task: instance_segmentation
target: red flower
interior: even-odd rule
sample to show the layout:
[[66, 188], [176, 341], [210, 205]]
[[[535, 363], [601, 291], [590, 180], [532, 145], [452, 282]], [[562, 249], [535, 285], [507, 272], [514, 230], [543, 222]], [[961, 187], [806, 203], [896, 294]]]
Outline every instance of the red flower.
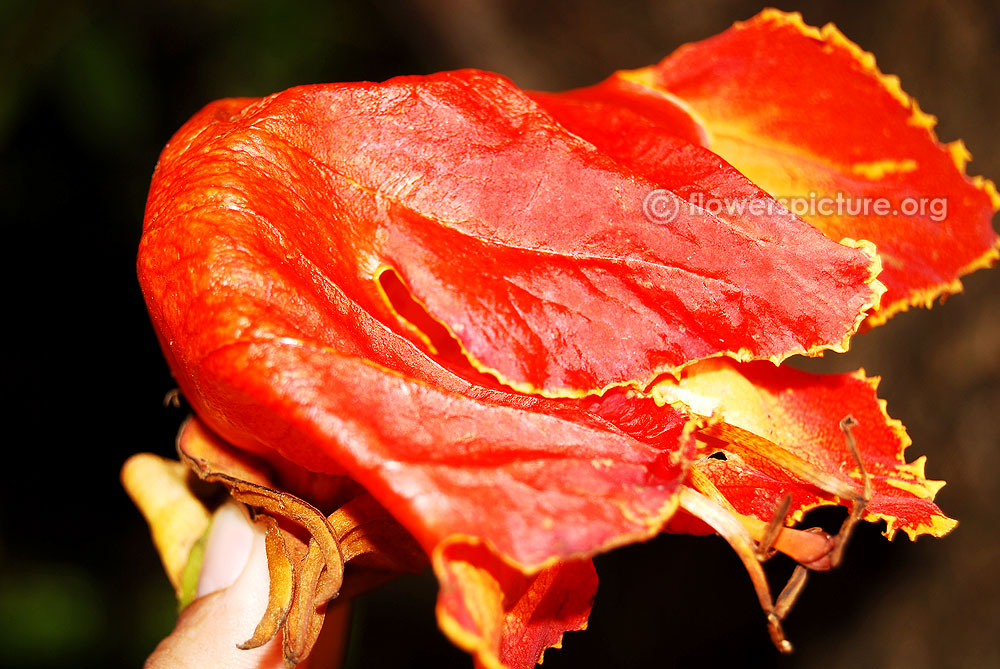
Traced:
[[[617, 74], [593, 87], [557, 94], [524, 92], [500, 76], [473, 70], [366, 83], [298, 87], [260, 100], [225, 100], [209, 105], [184, 126], [163, 151], [150, 191], [138, 271], [153, 321], [177, 381], [196, 413], [180, 435], [181, 456], [206, 478], [225, 481], [238, 499], [299, 523], [301, 532], [272, 525], [272, 605], [253, 642], [261, 643], [283, 626], [290, 660], [307, 654], [328, 598], [430, 559], [441, 585], [437, 616], [443, 630], [485, 666], [530, 667], [568, 631], [584, 628], [597, 581], [590, 559], [596, 553], [666, 531], [719, 532], [737, 549], [751, 573], [777, 646], [789, 650], [779, 624], [809, 570], [835, 566], [855, 521], [883, 519], [892, 533], [943, 535], [955, 525], [932, 502], [940, 483], [924, 479], [922, 459], [905, 463], [906, 434], [874, 394], [876, 381], [857, 374], [818, 376], [777, 366], [787, 356], [845, 350], [856, 330], [960, 288], [957, 277], [998, 258], [991, 218], [1000, 200], [990, 182], [964, 176], [965, 148], [937, 143], [929, 117], [834, 27], [812, 30], [797, 17], [771, 10], [708, 41], [685, 46], [656, 66]], [[818, 504], [844, 504], [852, 513], [836, 538], [784, 527]], [[774, 547], [803, 564], [776, 602], [768, 591], [759, 562]], [[364, 569], [345, 580], [343, 565], [354, 557]]]

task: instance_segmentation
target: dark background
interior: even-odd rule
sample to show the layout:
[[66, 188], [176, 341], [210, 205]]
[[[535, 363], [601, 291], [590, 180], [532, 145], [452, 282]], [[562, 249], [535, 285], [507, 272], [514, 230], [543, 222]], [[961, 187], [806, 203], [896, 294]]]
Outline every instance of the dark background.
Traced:
[[[158, 152], [173, 132], [202, 105], [219, 97], [264, 95], [296, 84], [367, 79], [472, 66], [503, 72], [525, 87], [558, 89], [593, 83], [615, 70], [654, 63], [683, 42], [704, 38], [756, 13], [761, 5], [741, 1], [671, 2], [582, 2], [541, 7], [529, 1], [322, 3], [207, 1], [133, 3], [0, 1], [0, 208], [3, 231], [4, 482], [0, 510], [0, 666], [137, 666], [174, 622], [174, 601], [143, 523], [118, 484], [118, 469], [129, 454], [145, 450], [170, 455], [182, 412], [163, 408], [161, 399], [173, 386], [144, 311], [133, 268], [146, 192]], [[545, 667], [617, 666], [948, 667], [1000, 666], [1000, 536], [998, 439], [1000, 416], [1000, 271], [970, 276], [965, 293], [932, 310], [907, 313], [857, 340], [853, 352], [811, 365], [828, 370], [865, 369], [885, 377], [880, 392], [915, 441], [908, 456], [929, 455], [928, 476], [949, 480], [937, 501], [962, 524], [947, 539], [885, 542], [874, 525], [862, 528], [839, 571], [815, 577], [786, 628], [798, 652], [783, 659], [772, 650], [753, 592], [736, 557], [720, 539], [665, 536], [597, 558], [602, 581], [588, 632], [567, 635], [564, 649], [547, 652]], [[816, 26], [832, 20], [880, 61], [929, 112], [939, 115], [942, 140], [963, 137], [976, 157], [969, 171], [1000, 178], [997, 67], [1000, 63], [1000, 11], [995, 1], [919, 2], [778, 2]], [[435, 631], [433, 578], [428, 574], [395, 582], [359, 603], [354, 634], [353, 667], [471, 667], [471, 661]]]

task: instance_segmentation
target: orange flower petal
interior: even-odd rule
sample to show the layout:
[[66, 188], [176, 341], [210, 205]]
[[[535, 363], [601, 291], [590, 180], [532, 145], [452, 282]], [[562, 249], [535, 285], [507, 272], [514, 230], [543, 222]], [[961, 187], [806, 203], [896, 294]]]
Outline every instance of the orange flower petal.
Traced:
[[[800, 15], [765, 9], [760, 15], [708, 40], [684, 46], [655, 66], [614, 74], [608, 99], [621, 98], [613, 86], [646, 87], [652, 100], [668, 95], [681, 99], [706, 133], [706, 145], [775, 197], [788, 199], [789, 207], [833, 239], [851, 238], [873, 241], [882, 257], [884, 270], [880, 278], [889, 290], [869, 324], [874, 325], [913, 305], [930, 306], [935, 298], [962, 290], [958, 277], [996, 262], [998, 240], [990, 221], [1000, 202], [992, 182], [964, 174], [970, 155], [960, 141], [942, 146], [933, 130], [937, 119], [925, 113], [902, 91], [898, 78], [880, 73], [871, 54], [863, 51], [830, 24], [819, 30], [803, 24]], [[678, 134], [692, 135], [685, 121], [676, 121]]]
[[440, 547], [432, 558], [435, 572], [441, 585], [437, 606], [439, 625], [455, 644], [474, 654], [478, 665], [491, 669], [530, 669], [540, 662], [546, 648], [560, 648], [564, 632], [585, 629], [598, 583], [592, 562], [585, 560], [562, 562], [529, 576], [499, 560], [495, 554], [476, 542], [454, 541]]
[[[833, 243], [793, 216], [723, 218], [680, 213], [669, 225], [649, 218], [643, 206], [656, 193], [671, 207], [684, 202], [674, 190], [693, 186], [678, 178], [667, 184], [616, 160], [562, 126], [528, 96], [498, 75], [466, 71], [397, 79], [381, 84], [347, 84], [296, 88], [259, 101], [222, 101], [203, 110], [175, 137], [162, 155], [150, 194], [139, 270], [154, 318], [164, 335], [172, 287], [193, 283], [194, 294], [207, 292], [212, 275], [219, 290], [239, 291], [244, 283], [281, 273], [297, 275], [279, 297], [287, 303], [333, 299], [334, 286], [370, 314], [419, 340], [378, 279], [390, 270], [418, 303], [459, 341], [470, 362], [516, 390], [574, 398], [617, 385], [645, 386], [662, 372], [714, 354], [779, 360], [793, 353], [842, 348], [877, 295], [872, 279], [877, 266], [870, 253]], [[282, 330], [294, 337], [301, 326], [281, 320], [288, 308], [270, 310], [280, 322], [259, 326], [260, 331]], [[698, 177], [719, 163], [697, 163]], [[740, 178], [748, 198], [761, 192]], [[185, 319], [203, 318], [198, 308]]]
[[[477, 397], [437, 388], [310, 342], [270, 341], [235, 343], [202, 359], [196, 407], [238, 443], [252, 438], [322, 471], [325, 467], [341, 468], [362, 485], [416, 537], [427, 551], [454, 534], [484, 537], [507, 559], [529, 567], [564, 558], [581, 556], [654, 535], [676, 506], [676, 493], [693, 440], [686, 430], [687, 418], [672, 409], [660, 410], [648, 400], [649, 409], [636, 418], [633, 401], [609, 408], [610, 397], [589, 408], [572, 403], [479, 390]], [[636, 425], [615, 425], [635, 419]]]

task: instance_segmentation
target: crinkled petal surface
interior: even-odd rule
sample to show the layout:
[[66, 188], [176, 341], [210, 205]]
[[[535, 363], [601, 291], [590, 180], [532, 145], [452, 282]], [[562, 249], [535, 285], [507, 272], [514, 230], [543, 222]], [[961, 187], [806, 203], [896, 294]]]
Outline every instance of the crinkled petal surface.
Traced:
[[444, 538], [457, 534], [482, 537], [512, 562], [530, 569], [558, 559], [580, 556], [653, 535], [674, 510], [676, 489], [693, 442], [680, 411], [656, 409], [662, 432], [651, 444], [633, 437], [595, 414], [553, 401], [526, 409], [510, 405], [519, 400], [499, 393], [487, 398], [473, 398], [431, 386], [307, 341], [240, 342], [211, 353], [199, 367], [199, 388], [207, 415], [214, 415], [212, 405], [226, 408], [219, 424], [239, 423], [251, 430], [252, 437], [291, 457], [308, 450], [305, 460], [319, 469], [340, 467], [361, 484], [407, 528], [429, 552]]
[[[681, 215], [671, 226], [649, 221], [643, 210], [646, 197], [656, 190], [679, 202], [669, 185], [612, 157], [566, 129], [533, 100], [501, 77], [474, 70], [364, 84], [301, 87], [258, 101], [222, 101], [204, 110], [174, 139], [163, 156], [148, 211], [147, 236], [177, 220], [197, 199], [198, 215], [221, 215], [257, 236], [268, 233], [284, 255], [309, 261], [315, 273], [352, 291], [365, 310], [398, 320], [375, 277], [390, 268], [431, 316], [448, 326], [472, 362], [515, 389], [555, 396], [579, 396], [615, 385], [645, 385], [659, 373], [711, 355], [780, 359], [790, 354], [840, 347], [878, 296], [871, 282], [877, 267], [868, 253], [829, 242], [807, 224], [786, 213], [759, 220]], [[798, 299], [803, 292], [823, 297], [814, 302]], [[196, 184], [198, 174], [212, 171], [212, 178]]]
[[[694, 137], [691, 121], [703, 128], [704, 144], [776, 198], [799, 198], [790, 208], [835, 240], [847, 238], [872, 240], [882, 258], [884, 271], [879, 278], [889, 289], [869, 324], [877, 324], [912, 305], [930, 306], [935, 298], [962, 290], [958, 277], [996, 262], [998, 239], [990, 222], [1000, 202], [992, 182], [964, 174], [970, 155], [960, 140], [943, 146], [932, 131], [937, 119], [923, 112], [901, 88], [898, 77], [881, 74], [872, 55], [863, 51], [830, 24], [821, 30], [804, 25], [801, 16], [768, 9], [756, 17], [702, 42], [686, 45], [653, 67], [616, 73], [609, 81], [587, 90], [587, 96], [636, 109], [662, 106], [666, 111], [650, 117], [673, 126], [680, 135]], [[684, 108], [690, 112], [687, 121], [679, 114]]]
[[867, 378], [862, 370], [848, 374], [818, 375], [762, 363], [737, 364], [720, 361], [710, 361], [688, 368], [680, 381], [666, 380], [653, 389], [658, 400], [684, 406], [701, 415], [716, 415], [721, 422], [738, 430], [707, 429], [699, 454], [705, 456], [719, 450], [727, 454], [727, 460], [703, 459], [698, 466], [739, 512], [768, 522], [783, 497], [791, 494], [793, 518], [800, 518], [803, 512], [820, 504], [845, 503], [851, 500], [835, 496], [788, 471], [781, 462], [785, 452], [801, 459], [834, 481], [860, 494], [862, 488], [860, 474], [839, 425], [842, 418], [851, 414], [858, 422], [853, 431], [862, 461], [871, 478], [873, 493], [864, 517], [869, 521], [885, 520], [888, 538], [902, 528], [912, 539], [923, 533], [941, 537], [955, 526], [955, 521], [945, 516], [933, 501], [943, 482], [925, 479], [923, 456], [907, 464], [903, 453], [911, 442], [902, 425], [886, 413], [885, 402], [876, 396], [877, 378]]

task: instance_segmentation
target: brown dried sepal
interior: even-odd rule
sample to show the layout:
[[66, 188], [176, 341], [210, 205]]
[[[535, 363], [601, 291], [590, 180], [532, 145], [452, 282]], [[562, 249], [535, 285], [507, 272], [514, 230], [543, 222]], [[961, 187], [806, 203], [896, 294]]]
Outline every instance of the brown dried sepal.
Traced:
[[342, 591], [342, 596], [352, 597], [380, 584], [401, 572], [418, 572], [429, 564], [427, 556], [410, 534], [368, 493], [362, 493], [327, 518], [337, 534], [344, 561], [350, 563], [350, 578]]
[[273, 517], [262, 514], [255, 520], [266, 525], [265, 537], [266, 551], [270, 578], [268, 606], [252, 637], [238, 647], [245, 650], [260, 647], [275, 636], [282, 626], [291, 607], [295, 588], [295, 563], [289, 553], [283, 533], [277, 521]]
[[[223, 484], [235, 499], [255, 509], [258, 520], [265, 523], [268, 564], [271, 581], [267, 608], [252, 637], [239, 648], [256, 648], [268, 642], [281, 630], [283, 634], [283, 652], [286, 663], [293, 666], [308, 656], [322, 629], [328, 603], [339, 596], [354, 596], [404, 571], [418, 571], [427, 565], [427, 558], [414, 539], [367, 493], [359, 494], [328, 517], [313, 505], [290, 493], [281, 490], [270, 470], [227, 444], [211, 432], [196, 418], [191, 418], [182, 426], [177, 445], [180, 458], [203, 480]], [[320, 497], [330, 497], [327, 493], [344, 487], [314, 479], [309, 484], [322, 490]], [[350, 581], [344, 589], [345, 563], [353, 561]]]

